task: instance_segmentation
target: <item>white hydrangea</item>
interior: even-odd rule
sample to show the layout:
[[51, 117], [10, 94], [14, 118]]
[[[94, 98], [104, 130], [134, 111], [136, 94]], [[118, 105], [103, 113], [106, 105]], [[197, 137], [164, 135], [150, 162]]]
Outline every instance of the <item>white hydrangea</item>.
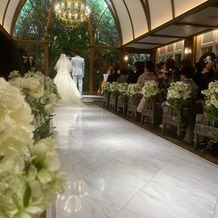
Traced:
[[124, 82], [126, 83], [119, 83], [118, 86], [118, 91], [123, 94], [126, 94], [127, 92], [128, 87], [128, 83]]
[[60, 98], [57, 88], [53, 80], [48, 77], [43, 75], [42, 73], [38, 71], [34, 73], [30, 72], [27, 73], [22, 77], [17, 70], [10, 73], [10, 83], [14, 86], [18, 87], [25, 96], [27, 102], [31, 107], [34, 118], [33, 124], [34, 124], [36, 129], [35, 134], [35, 138], [39, 139], [43, 136], [40, 136], [39, 132], [45, 131], [43, 134], [48, 136], [51, 134], [46, 131], [49, 129], [44, 127], [48, 125], [54, 111], [54, 106]]
[[64, 183], [66, 176], [64, 172], [59, 171], [60, 163], [55, 149], [57, 146], [57, 141], [50, 138], [43, 139], [34, 144], [33, 136], [34, 126], [32, 125], [33, 117], [30, 106], [26, 102], [24, 97], [20, 91], [2, 78], [0, 78], [0, 197], [0, 218], [39, 218], [41, 213], [54, 203], [56, 198], [57, 194], [63, 191]]
[[139, 84], [137, 83], [135, 84], [130, 84], [128, 85], [127, 94], [130, 98], [137, 94], [140, 94], [141, 92], [141, 88]]
[[145, 81], [144, 83], [144, 87], [143, 85], [141, 93], [145, 99], [147, 99], [158, 94], [159, 90], [158, 85], [155, 81], [151, 80], [152, 81]]
[[214, 123], [214, 121], [217, 121], [218, 113], [218, 81], [214, 81], [209, 83], [208, 88], [207, 90], [203, 90], [202, 93], [203, 95], [204, 93], [205, 99], [204, 114], [207, 119], [212, 123]]
[[215, 108], [217, 108], [218, 110], [218, 81], [214, 81], [216, 82], [210, 82], [208, 86], [208, 89], [207, 90], [203, 90], [202, 93], [203, 94], [205, 95], [206, 103], [207, 106], [210, 107], [211, 107], [212, 104]]
[[8, 150], [21, 151], [27, 147], [29, 147], [32, 142], [34, 127], [31, 123], [33, 120], [33, 116], [31, 113], [31, 109], [29, 105], [25, 102], [24, 98], [25, 97], [21, 95], [20, 90], [14, 87], [7, 82], [2, 78], [0, 78], [0, 131], [1, 135], [0, 142], [0, 154], [5, 154]]
[[167, 96], [167, 100], [172, 99], [178, 99], [185, 100], [189, 98], [190, 98], [191, 88], [190, 84], [184, 83], [186, 82], [178, 81], [177, 82], [173, 82], [171, 83], [169, 88], [168, 89]]
[[111, 92], [115, 92], [118, 91], [118, 83], [117, 82], [114, 82], [110, 83], [110, 90]]

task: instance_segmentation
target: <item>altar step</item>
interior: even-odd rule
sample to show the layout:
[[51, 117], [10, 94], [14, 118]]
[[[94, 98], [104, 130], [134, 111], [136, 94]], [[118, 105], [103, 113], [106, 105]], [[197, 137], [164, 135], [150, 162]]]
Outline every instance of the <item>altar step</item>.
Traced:
[[103, 98], [102, 96], [90, 95], [82, 95], [82, 100], [84, 103], [88, 103], [101, 102]]

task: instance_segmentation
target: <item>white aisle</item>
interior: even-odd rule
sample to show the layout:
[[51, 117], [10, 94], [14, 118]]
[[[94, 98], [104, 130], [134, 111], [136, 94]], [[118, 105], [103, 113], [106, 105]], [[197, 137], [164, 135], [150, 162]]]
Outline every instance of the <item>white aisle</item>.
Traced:
[[65, 193], [59, 196], [56, 202], [56, 206], [51, 217], [60, 218], [176, 218], [218, 218], [217, 199], [218, 201], [218, 168], [214, 165], [139, 127], [95, 105], [89, 105], [84, 108], [60, 107], [56, 108], [56, 115], [52, 124], [56, 127], [54, 136], [60, 143], [58, 150], [62, 169], [67, 172], [68, 176]]

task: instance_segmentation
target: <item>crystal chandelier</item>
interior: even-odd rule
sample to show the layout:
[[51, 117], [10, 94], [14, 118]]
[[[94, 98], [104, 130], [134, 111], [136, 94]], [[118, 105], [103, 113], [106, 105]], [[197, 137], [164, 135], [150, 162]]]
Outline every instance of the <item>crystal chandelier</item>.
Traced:
[[89, 7], [85, 2], [84, 0], [56, 0], [56, 2], [54, 10], [57, 18], [63, 21], [70, 27], [77, 27], [82, 23], [88, 20], [88, 19], [90, 15], [91, 11]]

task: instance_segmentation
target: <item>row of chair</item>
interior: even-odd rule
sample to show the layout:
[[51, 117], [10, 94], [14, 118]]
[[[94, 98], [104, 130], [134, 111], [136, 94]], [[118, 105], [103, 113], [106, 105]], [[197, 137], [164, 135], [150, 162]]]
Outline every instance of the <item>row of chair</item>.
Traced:
[[[175, 121], [173, 111], [169, 105], [167, 112], [163, 113], [162, 109], [161, 104], [158, 100], [158, 96], [155, 96], [145, 101], [145, 105], [140, 115], [137, 111], [137, 107], [142, 97], [141, 93], [131, 98], [120, 94], [118, 92], [112, 93], [109, 92], [104, 94], [103, 99], [103, 107], [111, 111], [116, 113], [120, 113], [125, 116], [129, 119], [133, 119], [141, 122], [141, 124], [148, 123], [153, 129], [153, 127], [162, 123], [162, 133], [163, 135], [167, 133], [167, 125], [173, 126], [176, 130], [177, 138], [179, 140], [183, 139], [181, 137], [185, 130], [182, 124]], [[203, 117], [195, 123], [194, 138], [193, 142], [195, 150], [199, 149], [199, 144], [206, 139], [215, 141], [218, 140], [218, 127], [210, 125], [205, 119], [203, 115], [200, 115]], [[180, 113], [182, 119], [188, 116], [188, 107], [182, 107]]]

